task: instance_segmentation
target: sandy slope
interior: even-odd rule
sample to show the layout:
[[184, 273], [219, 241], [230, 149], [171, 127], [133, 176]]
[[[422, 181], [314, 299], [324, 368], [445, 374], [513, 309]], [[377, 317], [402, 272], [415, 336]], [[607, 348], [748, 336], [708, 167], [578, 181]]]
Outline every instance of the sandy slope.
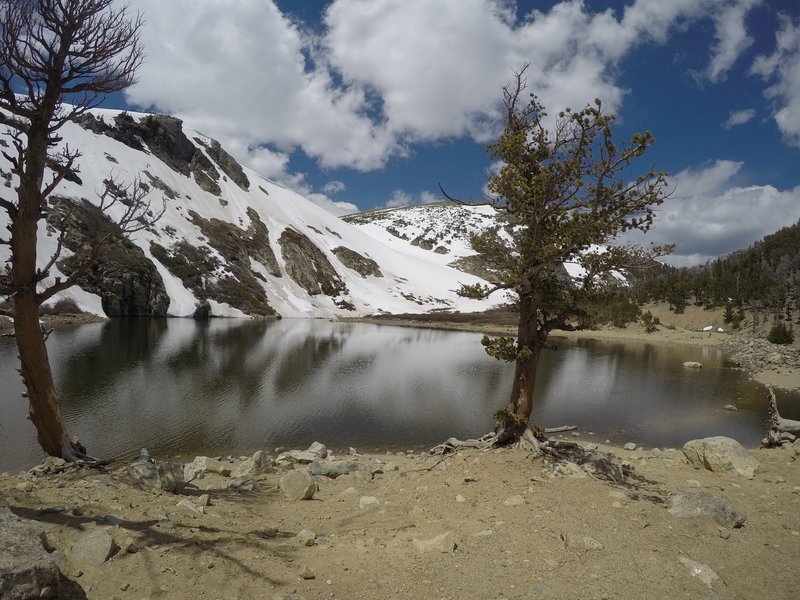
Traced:
[[[254, 492], [232, 492], [222, 476], [207, 475], [187, 499], [196, 501], [202, 492], [212, 499], [202, 515], [177, 504], [183, 497], [134, 487], [119, 473], [84, 470], [26, 480], [0, 475], [0, 494], [19, 515], [42, 522], [50, 544], [61, 552], [86, 531], [106, 527], [123, 549], [99, 567], [64, 564], [65, 573], [83, 586], [89, 599], [199, 599], [210, 598], [325, 599], [632, 599], [795, 599], [800, 582], [796, 556], [800, 555], [800, 465], [793, 450], [753, 451], [762, 464], [754, 479], [690, 468], [678, 451], [633, 451], [605, 448], [631, 462], [641, 480], [637, 487], [616, 486], [515, 450], [467, 450], [443, 460], [425, 455], [370, 455], [357, 458], [374, 477], [347, 475], [335, 479], [321, 478], [314, 500], [290, 502], [276, 489], [282, 472], [258, 476]], [[690, 486], [726, 496], [748, 519], [743, 529], [728, 529], [708, 518], [676, 519], [667, 510], [667, 497]], [[413, 540], [428, 540], [449, 532], [456, 550], [420, 553]], [[708, 585], [679, 559], [696, 560], [719, 577]], [[305, 546], [295, 535], [304, 528], [316, 533], [315, 545]], [[62, 505], [63, 511], [43, 515], [37, 510]], [[360, 510], [360, 499], [368, 495], [377, 501]]]

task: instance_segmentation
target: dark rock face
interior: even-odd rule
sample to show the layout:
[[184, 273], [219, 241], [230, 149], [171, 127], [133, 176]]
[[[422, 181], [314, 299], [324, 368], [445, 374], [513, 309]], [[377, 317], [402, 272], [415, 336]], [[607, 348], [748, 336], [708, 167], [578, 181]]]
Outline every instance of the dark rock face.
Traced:
[[201, 140], [196, 140], [200, 143], [203, 144], [209, 155], [229, 178], [241, 188], [246, 191], [250, 188], [250, 183], [241, 166], [233, 157], [226, 152], [216, 140], [212, 140], [210, 145], [206, 145]]
[[365, 278], [369, 276], [384, 277], [378, 265], [375, 261], [360, 254], [346, 247], [341, 246], [331, 250], [342, 264], [358, 273]]
[[64, 578], [55, 562], [47, 552], [43, 544], [44, 532], [38, 523], [21, 519], [12, 512], [3, 500], [0, 504], [0, 597], [4, 600], [26, 600], [34, 598], [57, 598], [65, 600], [77, 600], [86, 598], [84, 591], [79, 585]]
[[[78, 281], [78, 285], [85, 290], [100, 296], [103, 308], [107, 316], [165, 316], [170, 300], [160, 276], [155, 266], [140, 249], [119, 234], [114, 236], [104, 248], [98, 260]], [[75, 254], [57, 261], [59, 269], [68, 275], [80, 266], [82, 253], [97, 230], [112, 230], [117, 227], [94, 206], [87, 202], [77, 204], [65, 199], [54, 199], [51, 213], [47, 221], [52, 227], [62, 216], [66, 216], [66, 234], [64, 245]]]
[[[269, 238], [267, 229], [254, 210], [249, 209], [251, 224], [246, 231], [226, 221], [215, 219], [206, 219], [193, 211], [189, 212], [192, 222], [199, 227], [214, 252], [207, 246], [195, 247], [181, 239], [168, 249], [157, 244], [151, 244], [151, 252], [166, 268], [189, 288], [201, 302], [211, 299], [228, 304], [250, 315], [277, 316], [276, 312], [269, 304], [263, 287], [258, 280], [264, 276], [251, 268], [251, 259], [261, 263], [270, 275], [281, 277], [279, 265], [269, 245]], [[208, 314], [201, 311], [199, 316], [210, 317], [210, 308]], [[216, 255], [223, 257], [222, 262]]]
[[315, 246], [308, 237], [292, 229], [287, 228], [282, 233], [278, 241], [280, 245], [287, 272], [292, 279], [312, 296], [322, 294], [330, 296], [336, 296], [348, 293], [346, 286], [321, 250]]

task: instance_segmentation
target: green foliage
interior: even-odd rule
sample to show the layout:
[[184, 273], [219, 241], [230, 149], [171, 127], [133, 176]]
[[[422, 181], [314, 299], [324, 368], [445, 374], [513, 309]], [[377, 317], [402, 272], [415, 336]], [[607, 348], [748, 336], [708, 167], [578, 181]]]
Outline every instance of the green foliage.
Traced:
[[[628, 140], [616, 139], [611, 129], [615, 116], [606, 113], [599, 99], [581, 110], [566, 109], [558, 114], [553, 126], [537, 96], [531, 95], [525, 104], [523, 71], [517, 74], [516, 85], [504, 89], [507, 112], [504, 131], [487, 149], [490, 158], [503, 166], [488, 179], [488, 193], [505, 222], [503, 227], [472, 237], [472, 246], [496, 275], [495, 288], [515, 290], [519, 297], [520, 318], [537, 322], [527, 339], [519, 340], [534, 356], [543, 345], [550, 330], [574, 318], [585, 323], [593, 321], [606, 297], [594, 294], [608, 284], [610, 271], [633, 266], [669, 250], [668, 248], [605, 247], [619, 234], [628, 230], [649, 230], [657, 207], [665, 200], [666, 174], [649, 168], [637, 174], [629, 170], [656, 140], [650, 131], [635, 134]], [[637, 310], [626, 299], [602, 317], [619, 323], [635, 317]], [[519, 357], [519, 349], [512, 353], [510, 341], [485, 346], [491, 355], [506, 360]], [[578, 286], [564, 274], [561, 263], [576, 262], [587, 272]], [[479, 293], [480, 289], [462, 289], [462, 293]]]
[[658, 317], [654, 317], [650, 311], [648, 310], [641, 315], [641, 321], [647, 333], [652, 333], [658, 331], [657, 327], [660, 325], [660, 321]]
[[461, 287], [456, 292], [459, 296], [474, 299], [482, 299], [488, 296], [491, 290], [488, 286], [478, 283], [473, 285], [461, 284]]
[[487, 354], [499, 360], [511, 362], [530, 359], [532, 355], [531, 349], [526, 346], [518, 347], [515, 338], [505, 336], [496, 338], [491, 338], [488, 336], [483, 336], [481, 342]]
[[793, 328], [780, 321], [774, 323], [767, 336], [768, 341], [774, 344], [792, 344], [794, 340]]
[[515, 426], [527, 426], [528, 422], [528, 416], [512, 412], [506, 409], [502, 410], [499, 410], [494, 413], [494, 418], [496, 422], [513, 424]]

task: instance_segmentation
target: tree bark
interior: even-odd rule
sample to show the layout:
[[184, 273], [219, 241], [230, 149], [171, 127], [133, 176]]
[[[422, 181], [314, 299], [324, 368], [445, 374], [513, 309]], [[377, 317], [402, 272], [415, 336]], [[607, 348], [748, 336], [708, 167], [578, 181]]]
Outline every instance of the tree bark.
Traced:
[[533, 406], [533, 398], [537, 370], [543, 344], [538, 329], [538, 305], [532, 292], [527, 289], [519, 292], [519, 309], [520, 313], [517, 337], [517, 345], [520, 352], [515, 363], [515, 371], [512, 390], [507, 404], [496, 424], [497, 441], [495, 445], [505, 445], [517, 442], [524, 436], [529, 427]]

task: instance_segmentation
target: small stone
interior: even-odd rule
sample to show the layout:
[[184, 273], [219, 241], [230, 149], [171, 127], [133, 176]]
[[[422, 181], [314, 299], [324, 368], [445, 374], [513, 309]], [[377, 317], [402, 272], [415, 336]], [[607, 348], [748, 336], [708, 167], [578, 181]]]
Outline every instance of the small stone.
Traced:
[[323, 444], [316, 441], [310, 445], [307, 451], [321, 459], [328, 457], [328, 452], [327, 447]]
[[460, 494], [457, 494], [455, 498], [456, 502], [461, 503], [467, 502], [464, 496]]
[[317, 486], [307, 471], [299, 470], [292, 470], [283, 475], [279, 482], [279, 486], [285, 495], [289, 500], [307, 500], [312, 499], [317, 489]]
[[567, 547], [575, 549], [579, 549], [587, 551], [594, 550], [598, 550], [603, 548], [603, 546], [600, 542], [593, 538], [582, 534], [572, 533], [567, 533], [563, 538]]
[[379, 503], [378, 499], [374, 497], [370, 496], [363, 496], [359, 498], [359, 510], [363, 510], [371, 506], [378, 505]]
[[514, 495], [507, 498], [503, 503], [506, 506], [519, 506], [525, 504], [525, 499], [520, 495]]
[[34, 488], [34, 484], [29, 481], [23, 481], [15, 485], [15, 489], [19, 491], [26, 492], [31, 492]]
[[193, 512], [197, 514], [203, 515], [205, 511], [203, 507], [195, 504], [188, 499], [184, 499], [179, 501], [176, 506], [186, 508]]
[[731, 404], [727, 404], [723, 406], [723, 409], [730, 411], [737, 411], [739, 410], [735, 405]]
[[296, 536], [300, 542], [306, 546], [314, 546], [316, 538], [316, 534], [312, 531], [308, 529], [302, 529]]
[[726, 540], [730, 538], [731, 534], [730, 530], [724, 527], [719, 527], [718, 529], [719, 537]]
[[698, 578], [702, 582], [709, 587], [711, 587], [713, 582], [719, 578], [717, 574], [712, 569], [706, 565], [683, 557], [679, 557], [678, 560], [685, 566], [690, 569], [691, 575]]
[[457, 546], [454, 540], [454, 535], [452, 531], [448, 531], [433, 538], [425, 539], [414, 538], [413, 543], [417, 552], [421, 554], [431, 552], [452, 553]]
[[702, 363], [694, 361], [687, 361], [683, 363], [683, 367], [687, 368], [696, 369], [700, 369], [703, 367]]
[[637, 447], [636, 443], [628, 442], [622, 447], [627, 451], [635, 451]]
[[302, 579], [307, 580], [313, 580], [316, 576], [314, 572], [311, 568], [306, 565], [301, 565], [299, 569], [299, 575]]

